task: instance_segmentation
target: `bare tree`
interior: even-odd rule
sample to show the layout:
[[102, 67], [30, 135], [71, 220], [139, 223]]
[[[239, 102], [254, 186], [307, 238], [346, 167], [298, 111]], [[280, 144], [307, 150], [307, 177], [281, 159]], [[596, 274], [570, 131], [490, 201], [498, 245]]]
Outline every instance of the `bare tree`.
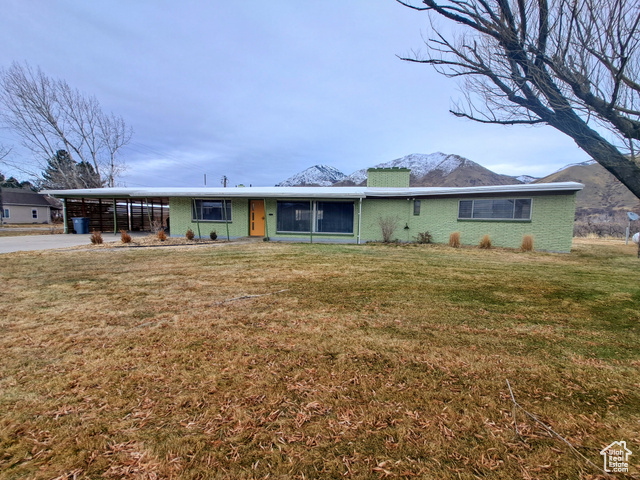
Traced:
[[[508, 125], [527, 124], [547, 124], [571, 137], [577, 145], [616, 177], [640, 198], [640, 164], [636, 158], [640, 137], [640, 3], [636, 0], [499, 0], [424, 0], [420, 5], [398, 0], [402, 5], [430, 14], [432, 36], [426, 40], [427, 53], [401, 57], [407, 61], [430, 64], [442, 75], [462, 78], [465, 98], [450, 111], [455, 115], [484, 123]], [[457, 24], [452, 35], [436, 24], [437, 18]]]
[[40, 177], [40, 172], [46, 168], [47, 161], [55, 156], [59, 150], [65, 150], [76, 162], [91, 165], [107, 186], [114, 186], [116, 176], [124, 167], [118, 156], [119, 150], [129, 142], [132, 134], [131, 129], [126, 126], [122, 118], [111, 114], [106, 114], [95, 97], [85, 95], [76, 89], [71, 88], [64, 80], [51, 79], [38, 68], [35, 70], [28, 65], [13, 63], [9, 69], [0, 71], [0, 101], [5, 107], [2, 117], [3, 122], [21, 138], [23, 145], [33, 153], [36, 159], [36, 165], [18, 165], [14, 163], [10, 165], [36, 177]]

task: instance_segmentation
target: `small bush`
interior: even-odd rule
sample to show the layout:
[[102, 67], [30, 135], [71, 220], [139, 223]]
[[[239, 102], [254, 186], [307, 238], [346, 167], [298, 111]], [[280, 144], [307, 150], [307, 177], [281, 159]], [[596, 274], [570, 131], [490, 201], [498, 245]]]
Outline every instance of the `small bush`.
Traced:
[[125, 243], [129, 243], [132, 241], [132, 237], [124, 230], [120, 230], [121, 236], [121, 242], [127, 244]]
[[164, 230], [162, 229], [157, 231], [157, 238], [161, 241], [165, 241], [167, 238], [167, 236]]
[[524, 251], [533, 251], [533, 237], [530, 235], [524, 235], [522, 239], [521, 249]]
[[417, 237], [416, 238], [416, 242], [420, 244], [428, 244], [432, 243], [432, 235], [427, 231], [425, 232], [419, 232]]
[[212, 240], [216, 240], [217, 238], [217, 233], [215, 230], [210, 232], [210, 239]]
[[489, 249], [492, 247], [492, 243], [489, 235], [484, 235], [479, 244], [479, 247], [483, 249]]
[[194, 232], [190, 229], [188, 229], [185, 235], [186, 239], [188, 240], [192, 240], [196, 237], [195, 236]]
[[449, 241], [449, 246], [455, 248], [459, 248], [460, 246], [460, 232], [454, 232], [450, 234]]
[[385, 217], [381, 217], [378, 219], [378, 223], [381, 229], [382, 239], [383, 243], [391, 243], [393, 235], [398, 226], [398, 220], [394, 217], [389, 216]]
[[100, 231], [93, 231], [93, 232], [90, 238], [92, 244], [102, 244], [103, 242], [103, 238]]

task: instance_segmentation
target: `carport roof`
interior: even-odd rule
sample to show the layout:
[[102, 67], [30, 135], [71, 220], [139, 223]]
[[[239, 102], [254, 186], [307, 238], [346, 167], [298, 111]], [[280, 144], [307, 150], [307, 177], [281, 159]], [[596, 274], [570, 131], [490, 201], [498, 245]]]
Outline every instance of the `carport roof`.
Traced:
[[41, 192], [59, 198], [122, 198], [137, 199], [167, 197], [212, 198], [335, 198], [418, 197], [474, 195], [499, 194], [525, 195], [538, 193], [569, 192], [582, 190], [584, 185], [574, 182], [506, 185], [470, 187], [410, 187], [406, 188], [356, 187], [249, 187], [215, 188], [204, 187], [192, 188], [111, 188], [64, 190], [49, 190]]

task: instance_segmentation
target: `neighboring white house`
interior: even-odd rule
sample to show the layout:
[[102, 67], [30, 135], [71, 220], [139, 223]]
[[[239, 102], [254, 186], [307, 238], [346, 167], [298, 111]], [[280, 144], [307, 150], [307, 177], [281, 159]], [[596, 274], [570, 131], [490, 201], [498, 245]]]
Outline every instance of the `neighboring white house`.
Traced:
[[48, 197], [28, 189], [12, 188], [3, 187], [0, 193], [2, 196], [2, 210], [0, 213], [3, 223], [10, 224], [15, 224], [50, 223], [60, 210], [60, 207], [56, 206]]

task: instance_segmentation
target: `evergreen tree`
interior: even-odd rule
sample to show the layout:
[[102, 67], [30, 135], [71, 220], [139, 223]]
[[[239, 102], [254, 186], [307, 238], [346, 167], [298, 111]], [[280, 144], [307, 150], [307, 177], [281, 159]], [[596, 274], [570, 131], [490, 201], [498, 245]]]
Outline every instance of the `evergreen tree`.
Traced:
[[39, 185], [41, 189], [67, 189], [90, 188], [101, 188], [104, 183], [91, 165], [87, 162], [76, 163], [66, 150], [58, 150], [54, 156], [48, 160], [46, 168], [42, 174], [42, 179]]

